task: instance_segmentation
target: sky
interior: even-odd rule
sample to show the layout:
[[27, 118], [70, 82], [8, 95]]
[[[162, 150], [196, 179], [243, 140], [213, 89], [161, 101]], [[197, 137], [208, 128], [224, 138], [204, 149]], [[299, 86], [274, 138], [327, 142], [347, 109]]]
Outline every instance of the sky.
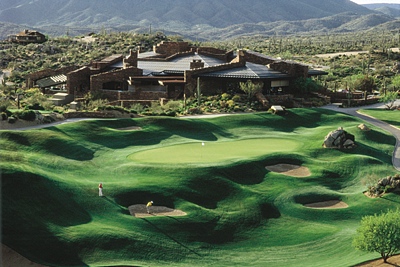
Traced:
[[380, 3], [387, 3], [400, 4], [400, 0], [351, 0], [351, 1], [356, 3], [359, 4], [363, 4]]

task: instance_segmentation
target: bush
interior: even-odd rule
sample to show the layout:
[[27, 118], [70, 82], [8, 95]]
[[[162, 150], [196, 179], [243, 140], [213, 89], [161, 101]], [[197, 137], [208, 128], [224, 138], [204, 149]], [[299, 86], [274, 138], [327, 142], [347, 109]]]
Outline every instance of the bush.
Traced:
[[25, 109], [30, 110], [45, 110], [45, 109], [41, 104], [37, 103], [34, 104], [25, 106]]
[[10, 116], [12, 117], [8, 117], [8, 123], [11, 123], [12, 124], [16, 122], [17, 120], [17, 118]]
[[30, 121], [34, 121], [36, 119], [36, 115], [35, 111], [31, 110], [24, 110], [22, 111], [18, 111], [14, 113], [18, 118], [23, 120]]
[[0, 113], [1, 115], [1, 120], [3, 120], [3, 121], [8, 119], [8, 116], [6, 112], [2, 112]]
[[136, 104], [132, 104], [130, 108], [130, 112], [136, 114], [141, 114], [144, 110], [145, 109], [144, 106], [139, 103], [134, 103]]

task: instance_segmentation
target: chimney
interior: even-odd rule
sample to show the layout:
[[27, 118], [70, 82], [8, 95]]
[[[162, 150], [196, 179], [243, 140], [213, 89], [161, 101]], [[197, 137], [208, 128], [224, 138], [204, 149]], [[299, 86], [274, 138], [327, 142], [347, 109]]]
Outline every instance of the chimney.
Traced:
[[139, 51], [138, 49], [138, 52], [135, 52], [131, 49], [130, 48], [129, 56], [123, 59], [123, 67], [124, 69], [130, 67], [137, 67], [137, 62]]
[[202, 62], [199, 58], [198, 60], [194, 59], [192, 60], [194, 61], [190, 62], [190, 69], [193, 69], [204, 68], [204, 62]]

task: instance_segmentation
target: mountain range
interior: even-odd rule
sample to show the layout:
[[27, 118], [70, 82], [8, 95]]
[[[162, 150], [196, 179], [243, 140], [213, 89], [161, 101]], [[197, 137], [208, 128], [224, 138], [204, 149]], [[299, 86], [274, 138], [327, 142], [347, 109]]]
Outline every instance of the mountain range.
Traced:
[[[288, 34], [308, 32], [347, 31], [377, 26], [386, 23], [398, 23], [398, 5], [370, 6], [357, 5], [349, 0], [240, 0], [138, 0], [120, 0], [116, 1], [102, 0], [2, 0], [0, 4], [0, 38], [25, 28], [39, 30], [49, 35], [81, 34], [102, 29], [117, 31], [130, 31], [139, 32], [162, 31], [168, 34], [180, 34], [190, 38], [197, 38], [202, 40], [224, 38], [253, 34]], [[345, 25], [353, 20], [358, 20], [359, 24]]]

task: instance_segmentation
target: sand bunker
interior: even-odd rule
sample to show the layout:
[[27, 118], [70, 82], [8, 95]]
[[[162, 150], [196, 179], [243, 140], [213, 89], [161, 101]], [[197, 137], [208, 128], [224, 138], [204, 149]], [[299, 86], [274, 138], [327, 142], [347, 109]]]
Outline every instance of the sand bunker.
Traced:
[[266, 169], [273, 172], [277, 172], [286, 175], [296, 177], [307, 177], [311, 175], [311, 173], [307, 167], [300, 166], [296, 165], [288, 164], [277, 164], [275, 165], [265, 166]]
[[146, 209], [146, 205], [142, 204], [137, 204], [128, 207], [129, 210], [131, 215], [135, 217], [140, 218], [155, 216], [183, 216], [187, 215], [186, 213], [180, 210], [173, 209], [162, 206], [151, 206], [150, 209], [150, 214], [148, 214]]
[[346, 203], [339, 200], [329, 200], [331, 201], [327, 201], [312, 203], [303, 205], [309, 208], [320, 209], [337, 209], [348, 208], [348, 206]]
[[118, 130], [127, 130], [125, 131], [132, 130], [142, 130], [142, 128], [138, 126], [130, 126], [132, 127], [118, 128]]

